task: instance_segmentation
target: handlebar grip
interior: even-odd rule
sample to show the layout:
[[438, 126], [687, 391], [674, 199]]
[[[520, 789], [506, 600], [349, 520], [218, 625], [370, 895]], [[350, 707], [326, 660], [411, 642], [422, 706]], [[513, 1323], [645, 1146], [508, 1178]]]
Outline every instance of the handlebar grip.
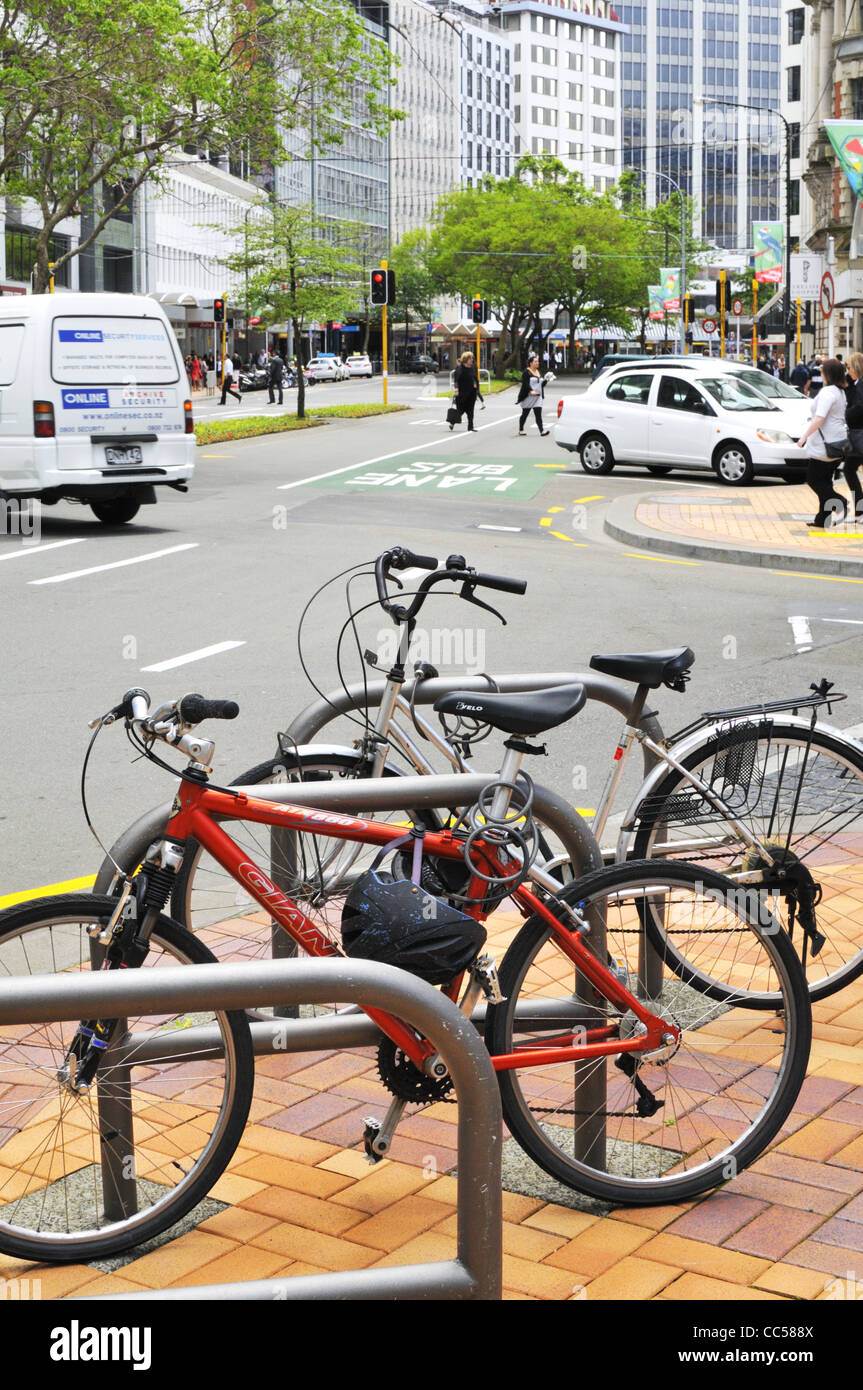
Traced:
[[419, 568], [432, 571], [438, 569], [438, 560], [434, 557], [417, 554], [401, 547], [398, 558], [393, 558], [390, 563], [390, 568], [397, 569]]
[[233, 720], [239, 713], [239, 706], [235, 700], [208, 699], [198, 694], [189, 694], [182, 697], [177, 706], [178, 712], [184, 723], [195, 724], [211, 719]]
[[527, 587], [527, 582], [523, 580], [484, 574], [478, 574], [471, 577], [471, 581], [480, 586], [512, 594], [523, 595]]

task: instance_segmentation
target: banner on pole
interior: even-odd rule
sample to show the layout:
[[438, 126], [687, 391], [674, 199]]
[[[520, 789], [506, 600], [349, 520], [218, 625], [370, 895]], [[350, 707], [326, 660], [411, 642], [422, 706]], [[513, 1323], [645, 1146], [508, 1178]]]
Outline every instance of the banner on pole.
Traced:
[[823, 123], [842, 170], [846, 177], [855, 196], [859, 197], [863, 196], [863, 122], [857, 121], [827, 120]]
[[754, 276], [759, 282], [779, 285], [783, 279], [784, 237], [784, 225], [780, 222], [753, 222], [753, 243], [755, 254]]
[[663, 320], [665, 316], [663, 301], [663, 285], [648, 286], [649, 306], [649, 318], [652, 320]]
[[660, 268], [662, 300], [663, 308], [668, 312], [679, 312], [681, 305], [681, 270], [677, 268]]

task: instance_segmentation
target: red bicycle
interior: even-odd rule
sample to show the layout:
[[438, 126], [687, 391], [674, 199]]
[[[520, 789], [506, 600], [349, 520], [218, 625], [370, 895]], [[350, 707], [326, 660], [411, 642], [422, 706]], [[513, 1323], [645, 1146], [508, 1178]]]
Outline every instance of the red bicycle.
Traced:
[[[340, 924], [349, 922], [356, 952], [411, 965], [443, 987], [482, 1027], [499, 1079], [506, 1122], [515, 1140], [554, 1178], [601, 1199], [631, 1205], [682, 1201], [711, 1188], [751, 1162], [783, 1127], [806, 1071], [812, 1019], [799, 957], [764, 903], [715, 873], [680, 862], [634, 862], [594, 872], [556, 892], [531, 876], [529, 784], [517, 767], [533, 736], [570, 718], [585, 698], [580, 686], [517, 695], [443, 696], [444, 711], [460, 698], [482, 706], [481, 717], [509, 734], [506, 777], [493, 778], [472, 812], [435, 831], [352, 814], [287, 804], [210, 784], [213, 743], [193, 731], [203, 719], [235, 717], [237, 704], [188, 696], [151, 713], [146, 692], [132, 691], [99, 724], [122, 719], [133, 742], [155, 761], [158, 742], [189, 756], [165, 833], [116, 899], [83, 894], [42, 899], [0, 913], [0, 969], [7, 974], [154, 967], [166, 961], [205, 962], [237, 950], [253, 953], [275, 923], [308, 955], [341, 953]], [[0, 1026], [0, 1249], [23, 1258], [88, 1260], [147, 1240], [175, 1223], [206, 1194], [228, 1165], [248, 1116], [255, 1073], [248, 1015], [236, 1011], [206, 1015], [84, 1020], [78, 1025]], [[451, 1080], [431, 1043], [395, 1017], [368, 1009], [381, 1034], [378, 1070], [392, 1097], [387, 1116], [364, 1136], [371, 1157], [386, 1153], [404, 1106], [446, 1100]], [[242, 917], [208, 927], [207, 944], [163, 914], [188, 843], [202, 846], [241, 888]], [[238, 823], [291, 837], [293, 867], [274, 878], [228, 832]], [[357, 851], [367, 845], [389, 854], [392, 872], [358, 867]], [[750, 1000], [768, 990], [781, 1002], [782, 1026]], [[486, 932], [491, 951], [502, 956], [500, 974], [478, 945]], [[277, 1052], [280, 1020], [264, 1009]], [[356, 782], [356, 805], [363, 805], [371, 786]]]

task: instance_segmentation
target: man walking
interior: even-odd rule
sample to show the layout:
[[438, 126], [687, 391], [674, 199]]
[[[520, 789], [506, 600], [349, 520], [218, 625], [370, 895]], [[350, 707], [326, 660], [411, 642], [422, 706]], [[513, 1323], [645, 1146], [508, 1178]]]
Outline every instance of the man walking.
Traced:
[[283, 393], [285, 369], [285, 364], [280, 354], [276, 353], [270, 359], [268, 371], [269, 404], [275, 403], [275, 391], [278, 390], [278, 404], [283, 405]]
[[240, 392], [233, 387], [234, 369], [234, 364], [230, 355], [226, 353], [222, 368], [222, 391], [220, 403], [222, 405], [226, 404], [226, 394], [230, 394], [236, 397], [237, 401], [241, 402], [242, 398]]

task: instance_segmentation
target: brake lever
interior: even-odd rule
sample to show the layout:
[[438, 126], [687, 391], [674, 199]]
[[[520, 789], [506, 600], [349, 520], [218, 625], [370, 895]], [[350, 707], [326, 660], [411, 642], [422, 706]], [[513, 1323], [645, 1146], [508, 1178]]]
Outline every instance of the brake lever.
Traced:
[[500, 612], [486, 602], [475, 597], [475, 585], [468, 580], [462, 585], [460, 596], [463, 600], [489, 612], [499, 619], [504, 626], [507, 625], [507, 621]]

